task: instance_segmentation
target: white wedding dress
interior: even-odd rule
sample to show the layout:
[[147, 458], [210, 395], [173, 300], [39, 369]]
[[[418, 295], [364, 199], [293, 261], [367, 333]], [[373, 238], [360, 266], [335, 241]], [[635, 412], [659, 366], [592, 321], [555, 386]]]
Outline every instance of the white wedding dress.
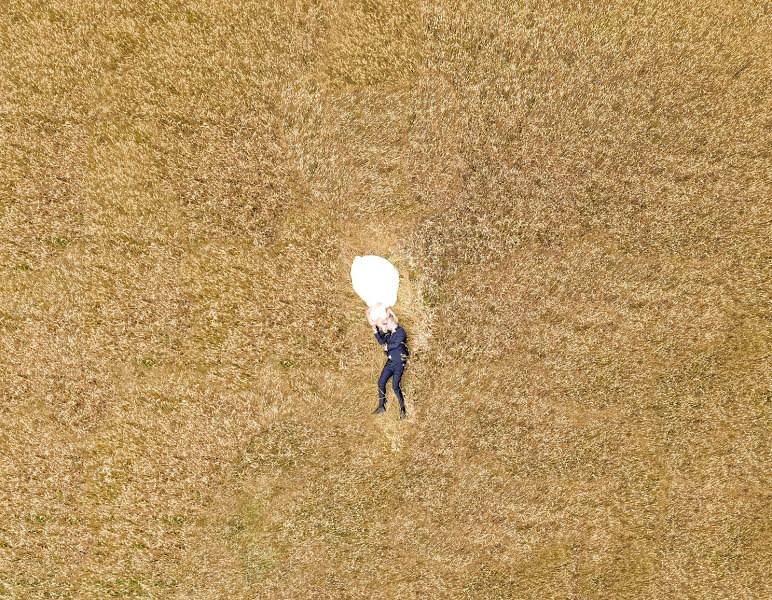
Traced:
[[386, 317], [386, 308], [396, 305], [399, 282], [399, 272], [387, 259], [374, 255], [356, 256], [351, 266], [351, 276], [353, 289], [372, 310], [370, 315], [373, 319], [378, 320]]

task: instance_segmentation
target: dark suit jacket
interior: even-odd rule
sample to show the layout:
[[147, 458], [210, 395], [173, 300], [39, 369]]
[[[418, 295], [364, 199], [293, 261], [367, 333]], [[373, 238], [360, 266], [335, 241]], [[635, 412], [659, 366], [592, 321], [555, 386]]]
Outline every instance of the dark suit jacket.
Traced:
[[386, 345], [385, 353], [390, 360], [401, 361], [401, 355], [409, 356], [409, 353], [406, 342], [406, 333], [403, 327], [399, 325], [394, 331], [386, 333], [381, 333], [380, 329], [374, 332], [375, 337], [379, 344]]

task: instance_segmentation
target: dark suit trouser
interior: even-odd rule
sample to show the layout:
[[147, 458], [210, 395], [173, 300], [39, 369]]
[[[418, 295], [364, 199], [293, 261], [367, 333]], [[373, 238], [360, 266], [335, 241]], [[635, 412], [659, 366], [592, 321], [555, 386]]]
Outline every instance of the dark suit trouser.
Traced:
[[384, 366], [378, 382], [379, 400], [379, 406], [385, 406], [386, 398], [386, 386], [389, 378], [392, 378], [392, 388], [399, 402], [400, 409], [405, 409], [404, 398], [400, 386], [400, 381], [404, 371], [405, 363], [388, 361]]

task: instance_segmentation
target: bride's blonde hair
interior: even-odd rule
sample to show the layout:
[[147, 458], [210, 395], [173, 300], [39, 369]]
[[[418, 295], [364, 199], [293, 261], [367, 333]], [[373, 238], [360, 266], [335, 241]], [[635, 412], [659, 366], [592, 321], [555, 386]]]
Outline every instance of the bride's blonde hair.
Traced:
[[384, 320], [384, 325], [389, 326], [390, 326], [392, 322], [392, 320], [395, 327], [399, 325], [399, 322], [397, 317], [396, 314], [390, 312]]

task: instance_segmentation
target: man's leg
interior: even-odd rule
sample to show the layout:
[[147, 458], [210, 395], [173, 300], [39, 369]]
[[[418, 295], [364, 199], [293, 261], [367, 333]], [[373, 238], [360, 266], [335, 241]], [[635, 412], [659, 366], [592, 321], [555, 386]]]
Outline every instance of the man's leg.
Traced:
[[390, 365], [387, 362], [384, 366], [378, 381], [378, 397], [379, 401], [378, 408], [385, 408], [386, 398], [386, 387], [388, 380], [392, 375], [392, 370]]
[[393, 390], [398, 399], [399, 403], [401, 416], [405, 416], [406, 412], [405, 404], [403, 394], [400, 385], [401, 378], [404, 371], [404, 365], [400, 364], [401, 365], [394, 365], [393, 370], [393, 375], [392, 384]]

